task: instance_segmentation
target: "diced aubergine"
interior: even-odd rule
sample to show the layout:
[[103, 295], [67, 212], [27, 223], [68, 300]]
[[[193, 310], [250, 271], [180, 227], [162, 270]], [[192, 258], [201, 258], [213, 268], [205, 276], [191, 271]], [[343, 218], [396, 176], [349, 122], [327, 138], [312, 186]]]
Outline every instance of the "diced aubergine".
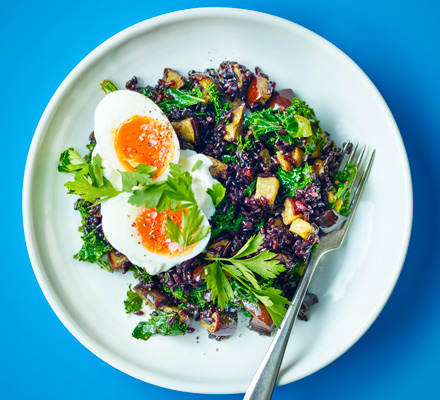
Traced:
[[185, 323], [188, 327], [191, 322], [192, 322], [193, 318], [193, 314], [185, 310], [182, 310], [175, 306], [163, 306], [161, 310], [167, 313], [175, 313], [178, 315], [180, 324], [181, 324]]
[[158, 309], [165, 305], [169, 300], [161, 293], [157, 289], [153, 289], [147, 286], [141, 284], [137, 284], [134, 289], [139, 296], [151, 307]]
[[256, 331], [261, 334], [265, 335], [270, 336], [275, 326], [273, 321], [269, 313], [264, 305], [260, 301], [258, 304], [249, 302], [242, 301], [243, 305], [246, 310], [252, 315], [250, 322], [249, 328]]
[[295, 220], [299, 218], [303, 218], [303, 216], [300, 211], [297, 207], [295, 202], [295, 198], [291, 197], [287, 197], [284, 203], [284, 209], [281, 215], [283, 220], [284, 225], [289, 225]]
[[325, 173], [324, 160], [318, 159], [317, 160], [316, 159], [312, 168], [316, 175], [321, 175]]
[[208, 156], [207, 157], [212, 161], [212, 165], [209, 168], [210, 173], [213, 178], [217, 178], [219, 172], [225, 170], [227, 167], [228, 166], [224, 163], [220, 161], [215, 158]]
[[271, 161], [270, 153], [268, 149], [266, 148], [262, 149], [259, 154], [261, 156], [262, 160], [265, 165], [269, 165]]
[[205, 276], [204, 269], [205, 265], [203, 264], [194, 268], [192, 272], [192, 279], [198, 284], [205, 280]]
[[321, 228], [327, 229], [335, 225], [338, 220], [338, 214], [332, 209], [328, 210], [327, 210], [320, 215], [316, 220], [317, 225]]
[[212, 243], [206, 251], [206, 256], [207, 258], [211, 258], [216, 257], [221, 250], [229, 243], [229, 241], [225, 239]]
[[208, 75], [200, 73], [196, 73], [192, 75], [198, 82], [200, 86], [202, 93], [203, 98], [205, 102], [208, 102], [210, 97], [207, 91], [207, 88], [211, 85], [209, 84], [214, 84], [219, 91], [220, 91], [219, 87], [216, 81]]
[[199, 134], [198, 123], [196, 119], [191, 117], [177, 122], [172, 122], [172, 125], [177, 135], [183, 138], [187, 141], [192, 144], [197, 145], [199, 141]]
[[291, 170], [292, 166], [292, 165], [289, 161], [285, 159], [283, 154], [279, 151], [277, 151], [276, 154], [277, 159], [279, 163], [279, 164], [284, 171], [288, 172]]
[[279, 182], [277, 178], [273, 177], [268, 177], [266, 178], [260, 177], [257, 178], [255, 197], [257, 199], [263, 197], [267, 199], [269, 205], [274, 205], [276, 197], [278, 193], [279, 187]]
[[291, 154], [291, 158], [295, 161], [295, 167], [300, 167], [303, 161], [304, 157], [304, 153], [299, 147], [295, 147]]
[[289, 89], [282, 89], [284, 90], [276, 91], [274, 92], [272, 97], [269, 102], [268, 101], [267, 107], [272, 108], [275, 110], [282, 108], [282, 107], [285, 108], [289, 107], [292, 103], [293, 98], [295, 97], [293, 90]]
[[216, 311], [207, 318], [202, 315], [201, 320], [201, 325], [209, 331], [210, 337], [219, 340], [230, 336], [235, 333], [237, 326], [237, 313], [235, 312]]
[[300, 236], [304, 239], [308, 239], [309, 235], [315, 232], [315, 230], [311, 224], [307, 222], [302, 219], [298, 218], [292, 222], [289, 230], [294, 233]]
[[247, 90], [247, 104], [250, 109], [253, 110], [260, 106], [264, 106], [269, 99], [271, 98], [272, 94], [273, 88], [270, 84], [269, 80], [264, 76], [260, 74], [256, 74], [251, 82]]
[[170, 88], [175, 89], [180, 89], [185, 85], [185, 81], [184, 77], [179, 74], [174, 70], [169, 68], [165, 68], [164, 71], [164, 75], [163, 80], [168, 84], [172, 82], [174, 83], [170, 86]]
[[231, 122], [225, 124], [225, 132], [226, 132], [223, 136], [223, 140], [235, 142], [242, 133], [242, 126], [244, 118], [244, 114], [245, 104], [243, 103], [229, 111], [228, 117], [230, 113], [232, 115]]
[[123, 263], [127, 261], [127, 257], [124, 255], [120, 253], [115, 250], [112, 250], [112, 251], [108, 253], [108, 258], [112, 273], [113, 272], [121, 268]]

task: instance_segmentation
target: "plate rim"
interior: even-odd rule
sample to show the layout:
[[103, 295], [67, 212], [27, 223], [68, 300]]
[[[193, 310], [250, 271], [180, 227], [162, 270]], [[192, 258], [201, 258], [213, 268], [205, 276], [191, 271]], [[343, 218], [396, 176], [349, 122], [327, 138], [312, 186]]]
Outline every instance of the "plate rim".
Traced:
[[393, 125], [392, 133], [399, 146], [399, 152], [402, 156], [402, 172], [404, 176], [405, 190], [408, 213], [404, 231], [402, 237], [398, 260], [396, 264], [399, 268], [380, 300], [372, 316], [364, 322], [352, 336], [345, 350], [336, 354], [331, 354], [322, 362], [320, 367], [304, 372], [292, 380], [287, 376], [281, 378], [280, 386], [310, 375], [323, 368], [341, 356], [361, 338], [378, 317], [392, 293], [402, 270], [408, 249], [412, 229], [413, 213], [413, 194], [411, 174], [406, 150], [397, 124], [388, 106], [379, 91], [363, 70], [345, 53], [326, 39], [299, 24], [271, 14], [245, 9], [225, 7], [200, 7], [171, 12], [147, 19], [126, 28], [107, 39], [83, 58], [64, 79], [51, 98], [42, 115], [33, 136], [26, 162], [23, 184], [22, 203], [23, 223], [26, 245], [33, 270], [43, 294], [60, 321], [79, 342], [96, 356], [117, 369], [140, 380], [170, 389], [192, 393], [214, 394], [226, 394], [239, 393], [243, 391], [242, 383], [228, 383], [225, 389], [213, 391], [203, 386], [194, 387], [192, 383], [180, 381], [175, 385], [173, 380], [148, 370], [148, 380], [138, 374], [139, 368], [133, 366], [123, 358], [113, 354], [109, 354], [107, 349], [87, 335], [64, 307], [61, 300], [56, 294], [45, 272], [36, 241], [32, 214], [32, 178], [35, 172], [34, 167], [42, 140], [62, 98], [65, 91], [82, 72], [105, 52], [142, 32], [145, 34], [157, 27], [164, 26], [177, 21], [183, 21], [187, 19], [207, 17], [212, 18], [220, 17], [237, 18], [252, 20], [258, 19], [268, 24], [282, 24], [287, 28], [308, 36], [341, 57], [360, 73], [366, 81], [376, 100], [381, 103], [381, 107], [386, 113], [387, 120]]

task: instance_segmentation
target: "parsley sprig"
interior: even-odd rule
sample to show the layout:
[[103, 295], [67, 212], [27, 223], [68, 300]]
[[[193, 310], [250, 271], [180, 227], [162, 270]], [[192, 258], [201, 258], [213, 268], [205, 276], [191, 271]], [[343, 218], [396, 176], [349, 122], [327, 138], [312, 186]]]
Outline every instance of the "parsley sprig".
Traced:
[[[138, 206], [144, 206], [147, 208], [155, 208], [158, 213], [167, 211], [167, 236], [172, 240], [185, 248], [196, 243], [208, 235], [211, 227], [202, 225], [204, 218], [195, 198], [192, 188], [192, 177], [189, 172], [184, 171], [183, 167], [177, 164], [170, 163], [170, 173], [166, 181], [144, 184], [144, 188], [135, 189], [129, 199], [129, 203]], [[175, 212], [183, 210], [182, 215], [181, 227], [169, 217], [170, 212]]]
[[[291, 303], [281, 295], [282, 290], [272, 287], [263, 288], [256, 276], [266, 279], [275, 279], [279, 273], [285, 270], [285, 267], [275, 259], [276, 254], [266, 250], [258, 253], [263, 242], [264, 235], [257, 235], [250, 238], [242, 248], [232, 258], [215, 258], [213, 262], [205, 267], [206, 279], [207, 288], [211, 290], [211, 299], [217, 299], [220, 308], [224, 309], [229, 301], [233, 301], [235, 297], [230, 281], [231, 278], [239, 282], [244, 289], [264, 304], [272, 318], [276, 326], [280, 326], [285, 314], [286, 310], [285, 306]], [[257, 252], [257, 254], [249, 258], [248, 257]]]
[[69, 148], [61, 154], [58, 169], [61, 172], [75, 172], [74, 181], [65, 182], [69, 194], [75, 194], [85, 200], [96, 204], [116, 196], [122, 192], [115, 189], [111, 183], [103, 175], [103, 168], [101, 164], [101, 158], [98, 153], [90, 162], [85, 162], [73, 148]]

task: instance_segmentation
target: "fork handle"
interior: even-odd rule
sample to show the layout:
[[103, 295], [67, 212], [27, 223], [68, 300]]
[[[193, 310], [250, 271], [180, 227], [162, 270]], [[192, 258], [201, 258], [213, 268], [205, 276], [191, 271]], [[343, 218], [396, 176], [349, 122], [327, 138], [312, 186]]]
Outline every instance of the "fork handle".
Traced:
[[278, 329], [268, 350], [253, 379], [250, 384], [243, 400], [268, 400], [271, 398], [276, 382], [287, 344], [289, 340], [291, 331], [311, 281], [313, 275], [320, 259], [323, 254], [319, 247], [311, 256], [308, 264], [306, 267], [299, 285], [283, 320], [280, 329]]

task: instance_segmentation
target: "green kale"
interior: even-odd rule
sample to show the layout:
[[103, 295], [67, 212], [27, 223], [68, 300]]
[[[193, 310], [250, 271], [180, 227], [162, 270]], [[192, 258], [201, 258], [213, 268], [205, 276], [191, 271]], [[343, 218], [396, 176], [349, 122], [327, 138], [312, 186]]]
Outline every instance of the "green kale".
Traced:
[[171, 336], [184, 335], [187, 330], [187, 324], [180, 324], [178, 313], [173, 312], [171, 313], [167, 313], [161, 310], [156, 310], [151, 315], [148, 321], [140, 322], [136, 327], [132, 333], [132, 336], [137, 339], [148, 340], [154, 334], [159, 334], [165, 336]]
[[287, 196], [296, 196], [296, 189], [304, 189], [308, 185], [314, 181], [315, 177], [312, 167], [305, 163], [303, 167], [293, 169], [288, 172], [279, 167], [277, 173], [278, 177], [283, 188], [288, 190]]
[[174, 105], [175, 106], [181, 109], [185, 108], [204, 102], [202, 95], [202, 93], [199, 88], [196, 87], [191, 90], [166, 89], [164, 93], [172, 96], [172, 99], [165, 98], [159, 105], [159, 106], [164, 112], [169, 113]]
[[203, 309], [204, 309], [212, 305], [213, 303], [206, 300], [204, 296], [205, 296], [206, 288], [203, 289], [195, 290], [191, 292], [190, 302], [197, 305], [199, 307]]
[[211, 233], [211, 238], [214, 238], [220, 234], [223, 230], [229, 230], [238, 231], [243, 221], [247, 219], [246, 217], [240, 215], [236, 217], [235, 214], [235, 208], [231, 203], [226, 211], [227, 212], [223, 213], [224, 203], [223, 201], [217, 208], [214, 214], [211, 219], [211, 224], [212, 228]]
[[79, 252], [73, 256], [76, 260], [86, 262], [95, 263], [99, 264], [103, 268], [109, 271], [111, 270], [108, 262], [102, 259], [105, 254], [114, 249], [110, 246], [109, 246], [97, 235], [95, 230], [91, 230], [88, 234], [86, 234], [84, 228], [80, 226], [79, 231], [84, 233], [81, 238], [84, 242]]
[[217, 123], [223, 116], [224, 112], [229, 110], [229, 104], [225, 102], [221, 99], [221, 95], [219, 91], [214, 83], [210, 83], [207, 88], [206, 90], [209, 97], [209, 101], [213, 104], [214, 110], [216, 114], [215, 119]]
[[222, 155], [222, 162], [225, 163], [237, 163], [238, 161], [237, 157], [232, 155]]
[[268, 135], [268, 143], [273, 145], [274, 141], [278, 138], [291, 144], [298, 144], [297, 138], [310, 137], [314, 135], [314, 131], [312, 128], [312, 124], [317, 126], [319, 131], [319, 122], [316, 117], [313, 110], [304, 102], [295, 97], [291, 106], [287, 107], [284, 111], [280, 110], [266, 109], [252, 113], [249, 117], [249, 122], [254, 135], [258, 139], [263, 135]]
[[319, 135], [315, 135], [308, 138], [307, 142], [305, 146], [305, 155], [310, 154], [314, 154], [317, 149], [320, 153], [324, 146], [327, 142], [327, 138], [324, 136]]
[[141, 282], [145, 283], [152, 282], [153, 279], [151, 275], [146, 271], [142, 268], [136, 265], [131, 265], [130, 268], [131, 271], [133, 271], [133, 275], [135, 279], [139, 279]]
[[319, 125], [320, 122], [317, 118], [313, 109], [308, 106], [305, 101], [301, 101], [298, 97], [296, 97], [292, 100], [292, 104], [285, 110], [289, 114], [299, 115], [302, 116], [306, 118], [314, 125]]
[[143, 302], [141, 297], [136, 292], [131, 289], [131, 285], [129, 285], [129, 288], [127, 292], [127, 298], [124, 302], [125, 309], [127, 314], [132, 313], [141, 309], [142, 307]]
[[334, 179], [337, 184], [336, 189], [336, 193], [330, 206], [334, 209], [337, 201], [340, 200], [339, 203], [343, 202], [338, 208], [337, 212], [341, 215], [346, 216], [350, 213], [349, 202], [350, 204], [350, 187], [356, 175], [357, 171], [357, 165], [348, 163], [343, 171], [336, 174]]
[[154, 100], [152, 95], [149, 89], [146, 87], [147, 88], [142, 88], [139, 92], [142, 94], [146, 96], [152, 100]]

